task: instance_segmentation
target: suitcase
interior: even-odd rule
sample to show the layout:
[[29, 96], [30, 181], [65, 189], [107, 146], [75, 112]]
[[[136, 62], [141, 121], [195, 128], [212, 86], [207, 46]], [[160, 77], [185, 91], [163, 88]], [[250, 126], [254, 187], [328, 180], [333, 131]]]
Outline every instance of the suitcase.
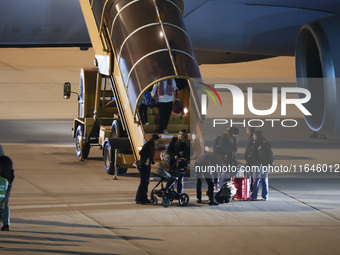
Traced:
[[249, 179], [244, 177], [236, 177], [232, 179], [237, 190], [236, 194], [232, 197], [235, 199], [235, 198], [241, 200], [245, 200], [249, 199], [249, 192], [250, 188], [249, 183]]

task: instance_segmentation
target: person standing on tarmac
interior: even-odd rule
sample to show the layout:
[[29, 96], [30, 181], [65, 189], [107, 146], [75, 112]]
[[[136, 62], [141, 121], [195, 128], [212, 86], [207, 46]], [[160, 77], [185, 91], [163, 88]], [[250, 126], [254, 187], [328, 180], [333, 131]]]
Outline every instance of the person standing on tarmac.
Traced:
[[[176, 171], [175, 166], [176, 163], [179, 158], [185, 158], [189, 163], [190, 161], [190, 151], [191, 153], [190, 147], [190, 143], [186, 129], [183, 129], [179, 132], [178, 137], [173, 137], [171, 141], [167, 150], [170, 156], [170, 172]], [[184, 170], [182, 173], [181, 171], [179, 177], [178, 175], [177, 192], [181, 194], [183, 193], [183, 183], [185, 172]]]
[[[230, 127], [224, 132], [220, 138], [218, 137], [216, 138], [215, 143], [213, 147], [215, 155], [220, 156], [218, 157], [222, 160], [222, 164], [225, 164], [229, 169], [232, 167], [236, 167], [237, 165], [236, 157], [238, 138], [239, 133], [239, 129], [235, 127]], [[225, 173], [224, 176], [221, 176], [221, 186], [225, 181], [229, 181], [232, 177], [232, 173]]]
[[0, 214], [1, 212], [3, 226], [1, 227], [1, 231], [9, 231], [10, 220], [9, 199], [11, 189], [14, 178], [14, 173], [12, 160], [9, 157], [5, 156], [0, 156]]
[[[205, 172], [201, 171], [203, 172], [198, 172], [196, 188], [197, 202], [198, 203], [202, 203], [202, 184], [203, 176], [206, 181], [208, 186], [208, 189], [207, 194], [209, 198], [209, 205], [216, 205], [220, 204], [214, 199], [214, 187], [215, 179], [219, 177], [218, 176], [217, 174], [213, 174], [209, 172]], [[206, 167], [217, 165], [221, 165], [220, 159], [216, 156], [213, 154], [206, 154], [197, 159], [195, 163], [195, 169], [197, 165], [198, 166], [202, 169], [202, 167]]]
[[252, 161], [257, 167], [253, 177], [254, 179], [253, 186], [253, 190], [251, 195], [250, 200], [257, 200], [258, 191], [261, 180], [262, 186], [262, 197], [264, 201], [268, 200], [268, 173], [269, 175], [268, 166], [273, 164], [273, 153], [271, 147], [269, 143], [263, 136], [260, 130], [255, 131], [253, 136], [254, 138], [254, 145], [252, 149], [251, 155]]
[[219, 138], [219, 141], [215, 140], [214, 148], [214, 153], [220, 157], [224, 164], [232, 166], [236, 166], [237, 164], [236, 157], [238, 138], [239, 133], [239, 129], [235, 127], [230, 127], [223, 133], [221, 137], [217, 137]]
[[[244, 154], [244, 158], [246, 161], [246, 162], [245, 166], [249, 166], [249, 167], [254, 165], [254, 162], [252, 162], [251, 154], [253, 146], [254, 146], [254, 138], [253, 136], [256, 128], [248, 126], [246, 130], [246, 131], [248, 135], [248, 139], [246, 147]], [[250, 191], [252, 191], [253, 184], [252, 184], [254, 179], [252, 177], [250, 172], [248, 176], [250, 180]]]
[[140, 184], [137, 191], [136, 198], [135, 200], [137, 204], [150, 204], [150, 200], [148, 198], [148, 187], [150, 180], [150, 176], [151, 164], [155, 163], [153, 159], [158, 143], [160, 137], [156, 134], [153, 134], [151, 139], [147, 142], [144, 145], [139, 153], [141, 157], [140, 162], [138, 166], [138, 169], [140, 173]]

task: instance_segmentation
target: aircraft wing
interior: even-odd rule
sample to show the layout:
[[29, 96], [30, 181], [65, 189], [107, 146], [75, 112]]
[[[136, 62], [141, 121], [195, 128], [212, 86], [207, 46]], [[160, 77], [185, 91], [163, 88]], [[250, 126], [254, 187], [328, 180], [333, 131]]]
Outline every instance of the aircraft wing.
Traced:
[[[209, 62], [205, 53], [214, 57], [217, 62], [232, 62], [245, 61], [247, 54], [266, 56], [294, 55], [295, 43], [299, 29], [305, 24], [318, 19], [336, 15], [340, 13], [340, 2], [336, 0], [302, 0], [296, 1], [288, 0], [184, 0], [184, 20], [195, 50]], [[42, 1], [34, 0], [2, 0], [0, 4], [0, 47], [26, 47], [49, 46], [74, 46], [87, 47], [91, 44], [78, 0], [46, 0]], [[236, 53], [240, 54], [239, 57], [223, 57], [217, 55], [222, 52], [226, 55]], [[253, 56], [249, 59], [257, 59]]]
[[42, 1], [36, 0], [2, 0], [0, 3], [0, 47], [70, 47], [75, 46], [83, 48], [87, 48], [91, 46], [90, 40], [78, 0], [46, 0]]

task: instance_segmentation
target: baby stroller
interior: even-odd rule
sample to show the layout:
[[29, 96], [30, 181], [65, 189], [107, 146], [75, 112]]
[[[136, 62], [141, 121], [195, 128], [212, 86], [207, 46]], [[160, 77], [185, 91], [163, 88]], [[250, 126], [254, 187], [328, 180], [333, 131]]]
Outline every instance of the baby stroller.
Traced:
[[[158, 201], [158, 197], [162, 199], [162, 206], [166, 207], [170, 206], [173, 200], [178, 200], [180, 206], [186, 206], [189, 202], [189, 196], [185, 193], [179, 193], [174, 190], [174, 186], [178, 180], [179, 173], [185, 170], [188, 164], [186, 159], [181, 158], [176, 161], [174, 174], [170, 174], [160, 163], [156, 163], [152, 168], [151, 171], [162, 179], [156, 184], [151, 193], [151, 197], [150, 201], [152, 205], [157, 205]], [[163, 151], [161, 155], [162, 162], [167, 162], [168, 155], [165, 155], [168, 153]]]

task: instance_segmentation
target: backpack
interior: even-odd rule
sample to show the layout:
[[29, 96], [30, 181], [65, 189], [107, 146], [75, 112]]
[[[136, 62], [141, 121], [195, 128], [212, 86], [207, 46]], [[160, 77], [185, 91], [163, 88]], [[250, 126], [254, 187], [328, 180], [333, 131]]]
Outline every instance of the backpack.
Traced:
[[217, 194], [216, 192], [215, 198], [218, 203], [225, 203], [223, 202], [229, 203], [232, 198], [236, 193], [237, 189], [236, 189], [234, 184], [231, 182], [225, 182], [222, 186], [219, 192]]
[[258, 153], [259, 163], [263, 165], [272, 165], [274, 160], [274, 155], [271, 149], [271, 148], [270, 144], [266, 141], [264, 142], [260, 143], [262, 144], [258, 147]]

